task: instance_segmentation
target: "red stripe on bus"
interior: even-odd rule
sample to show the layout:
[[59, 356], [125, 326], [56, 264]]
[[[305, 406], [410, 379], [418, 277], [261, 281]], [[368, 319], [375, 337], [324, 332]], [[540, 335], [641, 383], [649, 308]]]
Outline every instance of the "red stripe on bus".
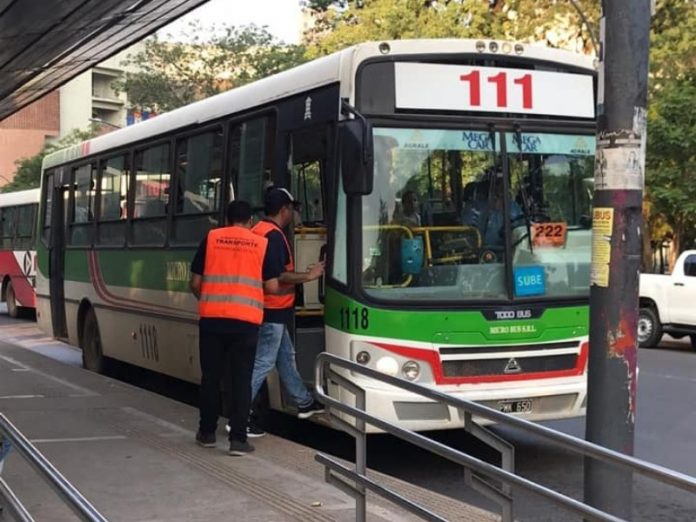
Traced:
[[544, 372], [533, 372], [503, 375], [484, 375], [472, 377], [448, 377], [444, 376], [439, 352], [435, 350], [416, 348], [383, 343], [369, 342], [373, 345], [406, 358], [424, 361], [430, 365], [436, 384], [472, 384], [502, 382], [520, 381], [578, 376], [584, 372], [588, 357], [589, 343], [583, 342], [580, 347], [575, 367], [570, 369]]
[[127, 308], [131, 310], [135, 307], [145, 311], [158, 312], [166, 311], [171, 314], [183, 317], [181, 309], [177, 308], [158, 305], [153, 305], [149, 303], [124, 297], [117, 296], [110, 291], [103, 278], [97, 252], [92, 250], [88, 256], [88, 264], [90, 272], [90, 277], [94, 288], [100, 298], [107, 303], [115, 306], [119, 306]]
[[36, 308], [36, 297], [35, 290], [29, 279], [24, 273], [15, 256], [12, 251], [0, 251], [0, 274], [2, 274], [3, 281], [6, 276], [10, 278], [18, 305], [23, 307], [32, 308]]

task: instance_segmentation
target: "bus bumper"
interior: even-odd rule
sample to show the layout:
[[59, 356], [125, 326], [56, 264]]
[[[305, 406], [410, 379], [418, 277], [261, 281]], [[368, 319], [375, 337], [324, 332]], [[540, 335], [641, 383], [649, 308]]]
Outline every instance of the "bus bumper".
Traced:
[[[572, 381], [539, 384], [526, 382], [524, 386], [501, 385], [493, 388], [448, 389], [444, 387], [440, 390], [453, 396], [472, 401], [531, 421], [551, 420], [583, 416], [585, 412], [586, 394], [586, 382], [583, 377]], [[447, 405], [431, 401], [419, 395], [393, 388], [370, 387], [364, 383], [359, 383], [366, 393], [366, 401], [368, 413], [385, 421], [410, 430], [421, 431], [455, 429], [464, 428], [464, 411]], [[353, 395], [346, 391], [332, 386], [331, 396], [338, 398], [343, 402], [354, 405]], [[480, 424], [492, 424], [489, 420], [474, 416], [474, 421]], [[370, 433], [378, 433], [382, 431], [369, 425], [366, 430]], [[524, 412], [513, 412], [521, 406]], [[345, 421], [350, 419], [346, 416], [341, 416]]]

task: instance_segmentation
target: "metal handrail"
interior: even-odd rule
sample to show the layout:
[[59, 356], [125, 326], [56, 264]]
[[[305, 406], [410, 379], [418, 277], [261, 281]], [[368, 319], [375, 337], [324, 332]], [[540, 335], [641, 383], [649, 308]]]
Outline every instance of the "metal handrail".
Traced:
[[[484, 475], [508, 484], [522, 488], [544, 497], [571, 511], [596, 520], [618, 521], [622, 519], [528, 480], [412, 431], [400, 427], [368, 414], [365, 410], [365, 394], [363, 389], [332, 370], [331, 365], [336, 366], [464, 411], [467, 416], [476, 415], [501, 424], [517, 428], [557, 444], [573, 452], [608, 463], [614, 464], [692, 493], [696, 493], [696, 479], [685, 474], [626, 455], [517, 417], [513, 417], [477, 403], [457, 397], [396, 377], [392, 376], [325, 352], [318, 355], [315, 365], [315, 389], [318, 400], [329, 407], [356, 419], [356, 427], [336, 417], [332, 419], [343, 429], [356, 437], [356, 472], [334, 471], [355, 480], [357, 476], [365, 476], [364, 462], [357, 462], [366, 458], [366, 450], [362, 447], [365, 443], [364, 423], [368, 423], [384, 431]], [[324, 384], [329, 380], [345, 386], [356, 396], [357, 408], [343, 403], [326, 394]], [[360, 504], [365, 502], [364, 494], [354, 489], [358, 508], [356, 520], [365, 520], [358, 515], [366, 509]], [[360, 488], [368, 487], [377, 493], [368, 483], [360, 482]], [[322, 461], [331, 460], [329, 456], [321, 455]], [[401, 504], [404, 508], [409, 509], [409, 505]], [[327, 467], [327, 480], [330, 472]]]
[[[90, 522], [108, 522], [106, 518], [77, 490], [9, 420], [6, 416], [0, 413], [0, 434], [9, 440], [13, 448], [26, 459], [34, 469], [52, 488], [65, 503], [80, 519]], [[0, 496], [9, 500], [11, 508], [13, 506], [12, 497], [15, 496], [4, 481]], [[22, 517], [21, 520], [31, 520], [31, 518]], [[20, 504], [19, 508], [25, 510]]]

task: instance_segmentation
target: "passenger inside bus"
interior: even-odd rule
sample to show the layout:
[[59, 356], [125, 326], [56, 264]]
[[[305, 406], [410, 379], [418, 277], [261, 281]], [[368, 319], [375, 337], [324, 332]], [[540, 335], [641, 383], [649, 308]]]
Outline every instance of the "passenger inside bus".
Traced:
[[[504, 248], [504, 193], [502, 171], [488, 170], [478, 182], [468, 184], [464, 191], [466, 196], [467, 191], [472, 192], [470, 201], [464, 201], [462, 216], [462, 224], [476, 227], [480, 232], [484, 248], [500, 249]], [[512, 228], [524, 225], [524, 213], [517, 202], [511, 200], [509, 206], [510, 217]]]
[[401, 197], [401, 203], [396, 202], [393, 217], [393, 223], [413, 228], [420, 227], [422, 223], [418, 205], [419, 205], [418, 196], [415, 191], [409, 189], [404, 192]]

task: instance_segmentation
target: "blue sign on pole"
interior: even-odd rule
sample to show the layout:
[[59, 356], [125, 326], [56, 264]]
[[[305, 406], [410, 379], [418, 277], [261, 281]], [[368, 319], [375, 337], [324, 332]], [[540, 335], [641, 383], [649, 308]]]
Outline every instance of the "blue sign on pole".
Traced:
[[545, 295], [545, 274], [543, 266], [528, 266], [526, 267], [516, 267], [513, 271], [515, 295], [520, 297], [541, 295]]

